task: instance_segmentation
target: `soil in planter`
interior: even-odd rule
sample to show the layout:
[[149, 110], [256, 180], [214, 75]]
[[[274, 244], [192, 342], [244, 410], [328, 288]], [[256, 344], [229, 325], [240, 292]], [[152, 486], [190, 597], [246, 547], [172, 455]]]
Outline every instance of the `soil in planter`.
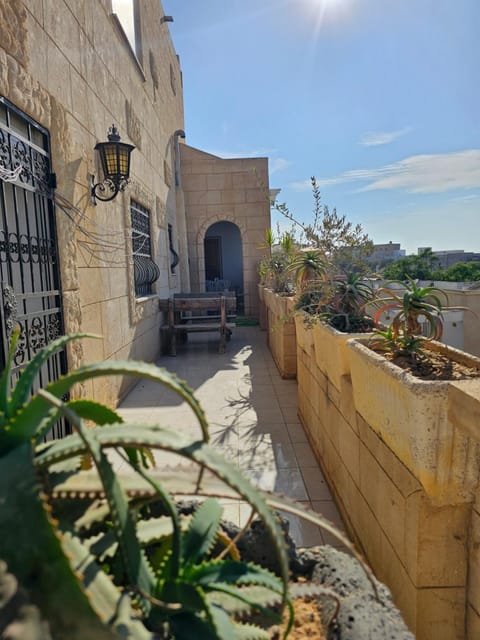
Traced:
[[375, 325], [372, 319], [365, 317], [350, 318], [347, 323], [347, 317], [339, 315], [329, 320], [329, 324], [338, 331], [345, 333], [371, 333]]
[[480, 377], [480, 370], [475, 367], [470, 367], [462, 363], [456, 362], [438, 353], [433, 352], [415, 361], [407, 356], [398, 356], [394, 358], [388, 358], [396, 365], [408, 371], [417, 377], [426, 380], [457, 380]]
[[[293, 604], [295, 613], [295, 617], [293, 625], [287, 640], [302, 640], [306, 638], [313, 640], [326, 640], [328, 634], [324, 631], [319, 609], [318, 598], [311, 596], [303, 598], [293, 599]], [[271, 640], [281, 640], [284, 636], [288, 622], [288, 611], [286, 608], [284, 616], [283, 623], [275, 626], [270, 629], [270, 634]]]

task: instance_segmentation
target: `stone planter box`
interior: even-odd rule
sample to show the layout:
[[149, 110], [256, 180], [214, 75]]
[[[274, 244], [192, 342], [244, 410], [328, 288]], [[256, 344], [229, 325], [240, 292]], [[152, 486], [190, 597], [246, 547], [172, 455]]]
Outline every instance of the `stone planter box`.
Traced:
[[[434, 383], [414, 382], [404, 385], [405, 372], [397, 372], [398, 389], [391, 380], [384, 389], [377, 378], [387, 362], [380, 356], [364, 365], [363, 360], [367, 347], [358, 340], [347, 338], [346, 365], [331, 364], [327, 367], [317, 351], [323, 349], [313, 328], [313, 348], [302, 326], [298, 347], [297, 377], [300, 418], [350, 534], [364, 554], [378, 577], [388, 585], [409, 626], [419, 640], [476, 640], [480, 635], [480, 494], [478, 487], [480, 443], [480, 380]], [[388, 395], [393, 403], [377, 417], [374, 410]], [[457, 357], [470, 360], [469, 355], [456, 351]], [[344, 366], [350, 367], [350, 376]]]
[[264, 294], [265, 288], [262, 284], [258, 284], [259, 308], [259, 325], [261, 330], [264, 331], [267, 329], [267, 312], [265, 302], [265, 296]]
[[[477, 456], [470, 455], [470, 448], [475, 446], [466, 433], [478, 428], [478, 424], [469, 425], [459, 403], [467, 400], [474, 415], [480, 415], [480, 380], [455, 381], [453, 394], [451, 381], [423, 381], [393, 364], [367, 347], [361, 340], [353, 340], [348, 342], [355, 408], [362, 417], [390, 448], [420, 482], [428, 495], [438, 504], [447, 504], [471, 501], [478, 482], [479, 466]], [[480, 368], [480, 359], [438, 343], [432, 348], [454, 359]], [[461, 431], [449, 418], [458, 416], [464, 424]]]
[[297, 311], [295, 315], [295, 322], [296, 338], [298, 347], [304, 350], [305, 352], [310, 353], [314, 345], [314, 324], [309, 321], [309, 316], [302, 311]]
[[296, 377], [296, 339], [294, 319], [294, 298], [279, 295], [268, 289], [264, 288], [263, 294], [266, 308], [266, 316], [267, 336], [269, 347], [280, 374], [285, 379]]
[[347, 349], [347, 341], [352, 338], [366, 338], [370, 334], [360, 333], [344, 333], [339, 331], [324, 322], [319, 322], [314, 325], [313, 333], [315, 348], [316, 363], [321, 372], [325, 374], [338, 390], [340, 390], [342, 377], [350, 375], [350, 366], [349, 353]]

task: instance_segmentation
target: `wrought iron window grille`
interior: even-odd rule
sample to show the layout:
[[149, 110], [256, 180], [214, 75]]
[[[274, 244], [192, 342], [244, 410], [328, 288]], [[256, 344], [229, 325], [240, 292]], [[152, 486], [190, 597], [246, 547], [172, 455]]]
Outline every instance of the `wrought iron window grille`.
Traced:
[[132, 247], [134, 267], [134, 271], [135, 293], [137, 297], [152, 294], [153, 290], [152, 284], [160, 277], [160, 270], [158, 266], [154, 261], [152, 257], [151, 244], [150, 211], [138, 203], [131, 201], [130, 209], [131, 213], [132, 241]]

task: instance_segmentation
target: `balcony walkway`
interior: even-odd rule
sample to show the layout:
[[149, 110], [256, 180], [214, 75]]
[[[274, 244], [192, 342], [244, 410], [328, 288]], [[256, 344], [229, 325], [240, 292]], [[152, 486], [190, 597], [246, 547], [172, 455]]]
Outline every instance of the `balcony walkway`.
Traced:
[[[261, 488], [282, 493], [321, 513], [343, 530], [343, 525], [324, 478], [312, 452], [297, 414], [297, 381], [281, 379], [266, 343], [266, 334], [257, 327], [236, 327], [224, 355], [218, 354], [218, 337], [214, 334], [189, 335], [188, 344], [178, 345], [177, 358], [163, 356], [157, 363], [175, 373], [193, 388], [205, 411], [209, 423], [212, 444]], [[154, 423], [172, 427], [185, 433], [199, 434], [199, 429], [191, 410], [170, 391], [148, 381], [141, 381], [129, 394], [119, 408], [120, 415], [132, 421]], [[288, 516], [290, 523], [290, 534], [298, 546], [311, 546], [326, 543], [339, 546], [338, 541], [326, 532], [293, 516]], [[224, 517], [238, 525], [244, 524], [251, 511], [243, 502], [222, 501], [225, 507]], [[157, 465], [176, 463], [182, 459], [161, 451], [157, 456]]]

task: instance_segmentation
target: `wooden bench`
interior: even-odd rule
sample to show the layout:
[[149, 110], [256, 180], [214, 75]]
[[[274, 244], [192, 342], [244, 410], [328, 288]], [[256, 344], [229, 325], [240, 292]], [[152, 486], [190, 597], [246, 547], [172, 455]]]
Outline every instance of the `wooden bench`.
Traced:
[[179, 333], [187, 334], [191, 332], [205, 332], [220, 331], [219, 353], [224, 353], [226, 346], [226, 342], [230, 337], [235, 324], [231, 321], [235, 318], [236, 306], [236, 298], [234, 293], [226, 292], [222, 294], [215, 292], [197, 294], [176, 294], [168, 300], [160, 300], [160, 310], [167, 313], [167, 323], [161, 327], [168, 333], [169, 354], [175, 357], [177, 337]]

